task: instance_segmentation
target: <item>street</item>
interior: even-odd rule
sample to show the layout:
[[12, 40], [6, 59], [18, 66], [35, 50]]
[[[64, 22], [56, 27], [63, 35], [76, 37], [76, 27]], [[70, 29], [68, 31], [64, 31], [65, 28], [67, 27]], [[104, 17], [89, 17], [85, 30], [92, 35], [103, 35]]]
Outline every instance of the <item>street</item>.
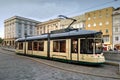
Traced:
[[8, 54], [13, 54], [13, 52], [5, 51], [0, 49], [0, 80], [120, 80], [118, 79], [106, 78], [102, 77], [98, 77], [90, 75], [83, 74], [72, 72], [66, 71], [52, 67], [44, 64], [40, 64], [40, 63], [34, 61], [27, 58], [23, 58], [23, 57], [19, 55], [15, 56], [14, 55], [10, 55]]

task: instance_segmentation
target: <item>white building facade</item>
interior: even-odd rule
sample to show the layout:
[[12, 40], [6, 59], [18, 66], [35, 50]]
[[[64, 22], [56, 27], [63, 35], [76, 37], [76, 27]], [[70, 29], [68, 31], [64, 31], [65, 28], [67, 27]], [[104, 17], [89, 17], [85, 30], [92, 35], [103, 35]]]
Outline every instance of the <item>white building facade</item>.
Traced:
[[113, 13], [113, 47], [114, 47], [120, 50], [120, 7], [116, 9], [115, 10]]
[[10, 46], [14, 46], [15, 40], [15, 39], [23, 37], [25, 37], [25, 33], [27, 36], [31, 36], [35, 35], [35, 31], [36, 33], [35, 28], [36, 24], [40, 23], [39, 22], [34, 20], [22, 17], [18, 16], [13, 16], [15, 17], [12, 17], [8, 19], [7, 18], [4, 22], [4, 45]]
[[60, 19], [55, 18], [57, 19], [53, 19], [46, 21], [42, 22], [36, 25], [36, 35], [39, 35], [49, 33], [54, 30], [59, 30], [60, 28]]

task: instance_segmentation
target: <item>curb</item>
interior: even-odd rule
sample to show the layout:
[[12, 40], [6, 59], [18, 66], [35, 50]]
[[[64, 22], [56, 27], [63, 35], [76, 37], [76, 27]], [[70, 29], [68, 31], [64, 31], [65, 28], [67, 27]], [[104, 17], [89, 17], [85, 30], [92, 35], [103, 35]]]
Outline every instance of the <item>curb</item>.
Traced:
[[11, 52], [15, 52], [15, 50], [5, 49], [7, 48], [2, 48], [0, 49], [6, 50]]
[[110, 61], [106, 61], [105, 64], [116, 66], [119, 66], [119, 63], [117, 62]]

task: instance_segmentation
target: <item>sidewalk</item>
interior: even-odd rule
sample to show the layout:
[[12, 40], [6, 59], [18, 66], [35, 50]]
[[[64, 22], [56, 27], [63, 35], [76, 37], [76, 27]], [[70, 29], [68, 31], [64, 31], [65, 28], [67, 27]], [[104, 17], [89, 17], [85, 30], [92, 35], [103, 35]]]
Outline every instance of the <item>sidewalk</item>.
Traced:
[[116, 66], [120, 66], [120, 62], [118, 61], [106, 60], [105, 64], [106, 63], [107, 64]]
[[15, 52], [15, 49], [13, 48], [4, 47], [0, 47], [1, 49], [13, 52]]

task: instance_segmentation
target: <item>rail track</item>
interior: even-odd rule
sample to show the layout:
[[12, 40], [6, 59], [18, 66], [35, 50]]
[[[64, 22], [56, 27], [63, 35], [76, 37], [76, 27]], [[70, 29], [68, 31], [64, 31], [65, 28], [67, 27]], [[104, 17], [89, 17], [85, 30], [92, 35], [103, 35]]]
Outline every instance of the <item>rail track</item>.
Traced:
[[[63, 67], [62, 67], [48, 63], [49, 62], [45, 62], [48, 60], [42, 61], [44, 60], [36, 58], [25, 56], [23, 56], [17, 55], [13, 52], [2, 50], [0, 48], [0, 53], [2, 53], [13, 56], [22, 58], [26, 58], [33, 61], [47, 65], [51, 67], [56, 68], [62, 70], [76, 73], [80, 73], [81, 74], [93, 76], [107, 78], [116, 79], [120, 79], [120, 74], [119, 76], [116, 72], [116, 76], [112, 76], [104, 75], [96, 74], [91, 72], [87, 72], [76, 70]], [[92, 69], [94, 68], [90, 67], [88, 67]], [[68, 65], [69, 65], [69, 64], [68, 63]], [[75, 64], [75, 66], [76, 66], [76, 65]]]

